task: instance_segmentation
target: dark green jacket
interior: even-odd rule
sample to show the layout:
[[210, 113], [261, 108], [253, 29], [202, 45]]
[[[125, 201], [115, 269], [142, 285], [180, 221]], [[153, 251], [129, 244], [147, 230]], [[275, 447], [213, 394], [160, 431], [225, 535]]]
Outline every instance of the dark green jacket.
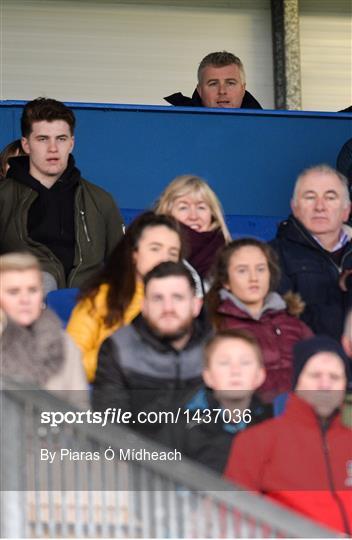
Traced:
[[72, 287], [79, 287], [97, 271], [110, 254], [123, 233], [123, 222], [119, 211], [111, 195], [99, 187], [81, 178], [79, 179], [75, 194], [75, 234], [76, 238], [74, 262], [73, 267], [66, 281], [63, 265], [48, 247], [29, 238], [27, 231], [28, 210], [38, 195], [34, 190], [10, 178], [6, 178], [0, 185], [0, 254], [16, 251], [29, 251], [39, 259], [43, 270], [53, 275], [57, 282], [59, 288]]

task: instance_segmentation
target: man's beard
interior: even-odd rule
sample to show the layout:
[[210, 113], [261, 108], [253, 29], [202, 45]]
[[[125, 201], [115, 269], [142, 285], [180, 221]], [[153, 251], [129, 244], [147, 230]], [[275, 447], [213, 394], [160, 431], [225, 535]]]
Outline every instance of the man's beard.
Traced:
[[188, 320], [184, 321], [182, 325], [180, 325], [178, 329], [171, 332], [163, 331], [158, 328], [154, 323], [147, 318], [145, 318], [147, 325], [155, 336], [162, 341], [167, 343], [171, 343], [180, 339], [187, 335], [191, 335], [193, 328], [193, 319], [191, 316]]

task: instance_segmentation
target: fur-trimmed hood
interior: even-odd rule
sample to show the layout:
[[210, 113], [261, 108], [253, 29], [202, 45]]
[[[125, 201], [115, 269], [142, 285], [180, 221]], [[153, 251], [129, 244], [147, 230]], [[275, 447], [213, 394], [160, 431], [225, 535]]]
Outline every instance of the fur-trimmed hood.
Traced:
[[298, 317], [302, 314], [305, 308], [305, 303], [302, 298], [300, 294], [292, 291], [287, 291], [289, 292], [285, 293], [282, 297], [286, 304], [286, 308], [288, 313], [293, 316]]
[[237, 308], [251, 317], [259, 320], [264, 313], [271, 311], [275, 312], [286, 311], [290, 315], [297, 317], [304, 311], [305, 305], [299, 294], [289, 291], [283, 296], [281, 296], [276, 292], [270, 292], [266, 297], [262, 309], [256, 317], [252, 315], [245, 304], [243, 303], [227, 289], [224, 288], [219, 291], [221, 301], [230, 300]]
[[64, 359], [64, 347], [62, 333], [61, 322], [54, 313], [49, 310], [45, 310], [37, 320], [29, 327], [23, 327], [18, 325], [8, 318], [1, 339], [1, 372], [3, 376], [23, 382], [41, 386], [44, 386], [51, 377], [59, 372], [62, 367]]
[[312, 335], [311, 331], [297, 316], [304, 306], [298, 295], [291, 293], [283, 299], [278, 293], [269, 293], [265, 299], [265, 303], [260, 313], [255, 318], [237, 298], [228, 291], [222, 288], [220, 305], [218, 306], [215, 321], [217, 329], [221, 330], [226, 329], [245, 330], [251, 333], [257, 340], [262, 351], [267, 377], [258, 393], [264, 401], [270, 401], [278, 394], [289, 391], [292, 387], [292, 348], [295, 343]]

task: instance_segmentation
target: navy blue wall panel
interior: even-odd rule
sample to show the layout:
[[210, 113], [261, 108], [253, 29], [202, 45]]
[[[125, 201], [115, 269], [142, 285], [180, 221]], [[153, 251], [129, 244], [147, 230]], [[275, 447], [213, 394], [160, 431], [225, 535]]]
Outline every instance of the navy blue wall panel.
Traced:
[[[122, 209], [145, 208], [150, 206], [170, 180], [178, 174], [193, 173], [205, 177], [216, 191], [223, 204], [226, 214], [258, 216], [282, 216], [288, 213], [290, 196], [295, 178], [304, 167], [324, 162], [334, 166], [337, 154], [343, 143], [352, 136], [351, 115], [346, 114], [269, 111], [241, 111], [190, 109], [167, 107], [127, 106], [85, 104], [71, 104], [77, 117], [76, 145], [73, 153], [84, 177], [103, 187], [114, 195]], [[20, 135], [19, 121], [23, 102], [0, 102], [0, 147]]]
[[[226, 214], [226, 222], [232, 238], [247, 236], [255, 237], [267, 241], [275, 237], [277, 228], [280, 222], [286, 218], [286, 216], [268, 216], [244, 215], [234, 215]], [[136, 216], [141, 213], [141, 209], [121, 208], [125, 224], [129, 225]]]

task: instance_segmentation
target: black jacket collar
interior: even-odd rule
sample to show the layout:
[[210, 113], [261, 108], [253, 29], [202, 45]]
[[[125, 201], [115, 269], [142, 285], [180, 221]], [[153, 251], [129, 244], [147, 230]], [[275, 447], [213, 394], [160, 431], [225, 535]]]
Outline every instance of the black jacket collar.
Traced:
[[[303, 224], [291, 214], [288, 219], [281, 222], [278, 229], [276, 238], [279, 240], [286, 240], [294, 242], [323, 252], [328, 253], [314, 238], [309, 231], [305, 228]], [[345, 247], [346, 250], [352, 246], [350, 241], [348, 242]]]
[[[30, 165], [28, 156], [17, 156], [9, 159], [9, 163], [10, 167], [5, 177], [13, 179], [20, 183], [29, 187], [39, 193], [49, 191], [46, 187], [41, 184], [37, 179], [30, 175], [29, 170]], [[80, 171], [75, 165], [75, 159], [70, 153], [67, 167], [61, 176], [50, 189], [50, 191], [63, 190], [69, 189], [76, 185], [80, 177]]]
[[[201, 98], [196, 88], [191, 98], [183, 95], [182, 93], [178, 92], [171, 95], [163, 98], [166, 101], [172, 105], [176, 106], [193, 107], [203, 107]], [[254, 97], [254, 96], [247, 91], [246, 91], [240, 108], [243, 109], [262, 109], [262, 108], [258, 101]]]

